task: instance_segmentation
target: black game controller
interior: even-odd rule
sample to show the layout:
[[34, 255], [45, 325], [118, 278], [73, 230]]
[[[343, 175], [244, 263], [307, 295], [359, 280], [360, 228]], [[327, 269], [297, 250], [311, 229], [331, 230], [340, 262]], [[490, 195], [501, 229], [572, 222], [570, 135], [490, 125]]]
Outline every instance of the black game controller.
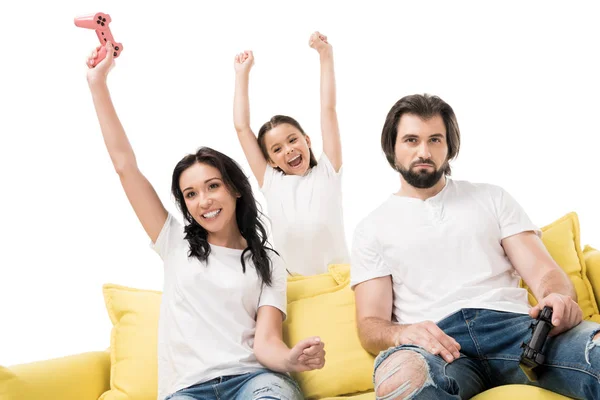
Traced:
[[520, 366], [524, 373], [526, 374], [530, 381], [537, 381], [537, 374], [535, 370], [538, 366], [544, 363], [545, 357], [542, 351], [545, 342], [549, 332], [553, 327], [551, 322], [552, 316], [552, 309], [546, 305], [539, 314], [537, 320], [531, 323], [532, 335], [531, 340], [527, 343], [523, 343], [521, 347], [524, 348], [523, 352], [520, 358]]

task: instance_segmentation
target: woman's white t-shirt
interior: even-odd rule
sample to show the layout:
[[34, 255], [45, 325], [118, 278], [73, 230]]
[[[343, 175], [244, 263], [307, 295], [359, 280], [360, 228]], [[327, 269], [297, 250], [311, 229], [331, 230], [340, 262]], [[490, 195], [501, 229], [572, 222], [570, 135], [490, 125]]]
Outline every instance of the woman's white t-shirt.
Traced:
[[316, 166], [308, 170], [305, 176], [287, 175], [267, 165], [261, 190], [266, 198], [269, 217], [271, 221], [274, 248], [280, 253], [290, 272], [305, 275], [311, 275], [327, 272], [327, 264], [348, 263], [350, 258], [345, 236], [343, 217], [341, 180], [342, 169], [336, 172], [327, 156], [323, 153]]
[[205, 264], [194, 257], [188, 257], [189, 243], [184, 239], [185, 233], [182, 225], [170, 213], [156, 241], [152, 246], [164, 261], [164, 290], [161, 304], [158, 334], [158, 399], [163, 400], [167, 395], [184, 388], [222, 376], [243, 374], [263, 368], [254, 355], [253, 346], [257, 312], [260, 306], [272, 306], [281, 310], [285, 319], [286, 307], [286, 269], [280, 257], [269, 251], [273, 269], [271, 287], [262, 284], [250, 258], [246, 257], [246, 273], [242, 272], [241, 259], [242, 250], [211, 245], [211, 252]]

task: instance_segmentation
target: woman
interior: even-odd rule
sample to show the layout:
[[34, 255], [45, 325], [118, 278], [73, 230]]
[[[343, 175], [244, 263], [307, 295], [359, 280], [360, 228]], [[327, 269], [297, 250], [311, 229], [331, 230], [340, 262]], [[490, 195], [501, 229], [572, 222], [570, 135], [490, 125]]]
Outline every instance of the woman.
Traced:
[[250, 184], [240, 167], [230, 158], [212, 149], [204, 148], [182, 159], [173, 171], [172, 192], [186, 222], [184, 227], [165, 209], [154, 189], [138, 168], [135, 156], [113, 106], [106, 81], [114, 59], [112, 45], [107, 43], [107, 57], [95, 67], [91, 65], [98, 52], [92, 52], [87, 62], [89, 68], [87, 77], [104, 140], [113, 164], [129, 201], [156, 251], [164, 261], [164, 287], [159, 324], [158, 357], [158, 399], [247, 399], [258, 393], [269, 398], [302, 399], [298, 385], [285, 373], [323, 368], [324, 362], [324, 345], [318, 337], [307, 338], [289, 349], [282, 340], [282, 325], [286, 310], [286, 269], [281, 259], [267, 244], [265, 229], [261, 222]]

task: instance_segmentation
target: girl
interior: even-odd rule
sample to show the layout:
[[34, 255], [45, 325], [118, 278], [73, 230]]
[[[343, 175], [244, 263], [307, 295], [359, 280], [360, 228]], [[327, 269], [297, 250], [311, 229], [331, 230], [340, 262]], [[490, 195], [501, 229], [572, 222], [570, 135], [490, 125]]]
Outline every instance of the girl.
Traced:
[[332, 47], [326, 37], [315, 31], [310, 37], [309, 45], [319, 53], [321, 69], [320, 93], [321, 99], [321, 125], [323, 144], [323, 153], [317, 163], [311, 148], [311, 140], [296, 120], [288, 116], [276, 115], [260, 127], [257, 138], [250, 127], [248, 89], [249, 73], [254, 61], [252, 51], [246, 51], [237, 55], [234, 62], [236, 75], [234, 106], [234, 124], [242, 147], [254, 175], [266, 199], [269, 216], [272, 222], [274, 245], [281, 254], [290, 272], [308, 275], [326, 272], [328, 264], [349, 262], [343, 222], [341, 183], [342, 158], [340, 137], [336, 109], [336, 95]]
[[138, 168], [135, 156], [113, 106], [106, 81], [114, 59], [112, 45], [107, 43], [107, 57], [92, 68], [91, 62], [98, 52], [93, 52], [87, 62], [89, 68], [87, 78], [106, 147], [124, 190], [154, 249], [164, 261], [164, 286], [159, 323], [158, 358], [158, 399], [248, 399], [258, 390], [267, 398], [302, 399], [302, 394], [293, 380], [284, 373], [291, 371], [304, 371], [324, 367], [324, 346], [318, 337], [306, 338], [290, 350], [282, 340], [282, 324], [286, 310], [286, 271], [281, 259], [267, 246], [265, 229], [261, 222], [250, 184], [240, 167], [230, 158], [212, 149], [202, 148], [195, 154], [186, 155], [175, 167], [172, 178], [172, 192], [186, 222], [183, 226], [165, 209], [154, 189]]

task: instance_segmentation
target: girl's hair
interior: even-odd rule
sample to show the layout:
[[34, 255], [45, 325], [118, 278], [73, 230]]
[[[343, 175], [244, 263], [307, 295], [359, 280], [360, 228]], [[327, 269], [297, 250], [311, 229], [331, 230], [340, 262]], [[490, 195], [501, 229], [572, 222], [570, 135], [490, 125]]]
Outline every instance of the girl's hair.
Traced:
[[231, 194], [240, 196], [236, 201], [236, 220], [241, 234], [247, 242], [248, 247], [242, 252], [241, 258], [242, 270], [246, 273], [246, 257], [249, 253], [256, 270], [263, 283], [270, 286], [272, 282], [272, 262], [266, 250], [279, 254], [268, 245], [266, 229], [261, 219], [262, 214], [258, 209], [249, 180], [239, 165], [231, 158], [217, 151], [207, 147], [202, 147], [194, 154], [189, 154], [178, 162], [173, 172], [171, 191], [186, 222], [185, 231], [185, 238], [189, 243], [188, 257], [195, 257], [202, 262], [206, 262], [210, 253], [211, 249], [207, 239], [208, 233], [193, 217], [187, 207], [179, 182], [182, 173], [188, 168], [197, 163], [209, 165], [217, 169], [221, 173], [224, 184]]
[[[306, 136], [306, 134], [300, 125], [296, 120], [291, 117], [283, 115], [275, 115], [268, 121], [262, 125], [259, 131], [257, 138], [259, 146], [266, 160], [271, 160], [267, 150], [265, 142], [265, 136], [269, 131], [278, 126], [282, 124], [287, 124], [291, 125], [302, 133], [302, 135]], [[311, 149], [309, 148], [310, 157], [309, 164], [309, 169], [317, 165], [317, 161]], [[281, 170], [277, 168], [275, 169]]]

